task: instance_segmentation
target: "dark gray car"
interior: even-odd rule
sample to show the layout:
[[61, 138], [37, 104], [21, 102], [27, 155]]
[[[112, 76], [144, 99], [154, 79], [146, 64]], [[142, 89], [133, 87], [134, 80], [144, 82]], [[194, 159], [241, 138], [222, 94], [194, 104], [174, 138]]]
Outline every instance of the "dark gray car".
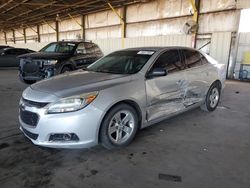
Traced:
[[9, 48], [13, 48], [15, 47], [3, 45], [0, 45], [0, 49]]
[[34, 52], [33, 50], [20, 48], [13, 48], [9, 47], [11, 48], [6, 48], [0, 49], [0, 67], [19, 67], [19, 58], [18, 60], [17, 56], [29, 53]]

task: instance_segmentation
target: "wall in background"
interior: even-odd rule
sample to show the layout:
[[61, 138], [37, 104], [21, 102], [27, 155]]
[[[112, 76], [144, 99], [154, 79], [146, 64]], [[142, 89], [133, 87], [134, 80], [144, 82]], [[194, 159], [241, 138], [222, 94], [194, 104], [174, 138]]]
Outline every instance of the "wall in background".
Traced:
[[[116, 9], [121, 16], [126, 12], [126, 38], [177, 34], [184, 34], [183, 29], [184, 23], [188, 20], [192, 19], [193, 10], [189, 0], [180, 0], [176, 1], [170, 0], [156, 0], [151, 2], [130, 5], [125, 8]], [[240, 12], [237, 8], [235, 0], [201, 0], [200, 5], [199, 27], [199, 31], [198, 33], [202, 35], [214, 32], [222, 32], [227, 31], [236, 32], [238, 28], [238, 23]], [[119, 19], [112, 10], [110, 10], [86, 15], [84, 16], [85, 36], [87, 40], [91, 40], [117, 38], [121, 38], [121, 23]], [[80, 15], [79, 17], [69, 18], [65, 20], [59, 20], [59, 40], [68, 39], [78, 39], [82, 37], [81, 25], [83, 21]], [[56, 41], [55, 22], [50, 23], [45, 23], [39, 26], [41, 38], [40, 42], [49, 42]], [[37, 28], [35, 27], [26, 29], [27, 42], [37, 42]], [[24, 43], [23, 29], [19, 29], [14, 31], [17, 43], [22, 42]], [[7, 31], [7, 39], [9, 44], [13, 43], [13, 31]], [[0, 42], [1, 44], [5, 43], [3, 33], [0, 33]], [[221, 20], [223, 20], [223, 24], [221, 24]]]
[[[132, 47], [149, 45], [153, 46], [158, 45], [177, 45], [192, 46], [193, 37], [184, 34], [183, 29], [184, 23], [188, 20], [192, 19], [193, 10], [189, 0], [155, 0], [150, 2], [130, 5], [122, 8], [116, 9], [121, 16], [126, 15], [126, 30], [125, 47]], [[88, 15], [71, 18], [64, 20], [59, 20], [59, 39], [80, 39], [84, 35], [80, 25], [84, 22], [86, 40], [92, 40], [101, 46], [105, 54], [121, 48], [121, 23], [119, 19], [112, 10], [99, 12]], [[200, 4], [199, 27], [197, 39], [197, 49], [212, 40], [213, 33], [222, 32], [230, 32], [232, 37], [237, 33], [240, 14], [240, 10], [238, 9], [235, 0], [201, 0]], [[26, 28], [26, 44], [24, 42], [23, 29], [14, 30], [14, 34], [16, 39], [14, 45], [13, 35], [13, 31], [7, 31], [6, 35], [9, 45], [21, 47], [26, 47], [31, 49], [38, 50], [49, 42], [56, 41], [55, 22], [39, 25], [40, 37], [40, 42], [38, 42], [37, 27]], [[0, 32], [0, 45], [5, 43], [4, 34]], [[202, 49], [210, 54], [211, 43]], [[176, 39], [177, 35], [181, 35], [177, 38], [184, 41], [179, 42], [169, 42]], [[213, 53], [215, 58], [221, 58]], [[223, 61], [228, 58], [224, 57]], [[223, 24], [220, 23], [223, 19]]]

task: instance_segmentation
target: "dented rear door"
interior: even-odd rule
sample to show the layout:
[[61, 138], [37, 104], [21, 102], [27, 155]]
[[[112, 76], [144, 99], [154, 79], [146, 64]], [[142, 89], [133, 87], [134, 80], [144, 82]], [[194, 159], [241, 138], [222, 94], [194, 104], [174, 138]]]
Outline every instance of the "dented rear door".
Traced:
[[204, 99], [206, 95], [206, 92], [209, 87], [209, 81], [210, 71], [209, 64], [202, 60], [201, 55], [198, 51], [187, 49], [183, 50], [182, 51], [185, 60], [185, 64], [186, 68], [184, 72], [185, 72], [185, 81], [186, 83], [184, 97], [184, 103], [183, 103], [185, 107], [188, 107], [198, 103], [201, 103]]

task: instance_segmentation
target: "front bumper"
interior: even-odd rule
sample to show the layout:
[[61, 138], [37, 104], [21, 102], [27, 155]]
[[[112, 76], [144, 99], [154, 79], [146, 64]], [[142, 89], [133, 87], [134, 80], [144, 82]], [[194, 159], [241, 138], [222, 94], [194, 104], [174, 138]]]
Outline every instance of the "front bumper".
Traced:
[[42, 60], [31, 60], [27, 61], [23, 60], [20, 62], [19, 71], [19, 76], [21, 80], [26, 80], [37, 81], [41, 80], [45, 78], [49, 78], [57, 74], [56, 68], [55, 65], [44, 65]]
[[[56, 148], [88, 148], [98, 144], [98, 133], [99, 129], [100, 121], [103, 115], [103, 111], [91, 105], [89, 105], [81, 110], [74, 112], [55, 114], [45, 114], [45, 108], [25, 107], [25, 110], [31, 112], [38, 114], [39, 118], [38, 123], [34, 126], [28, 125], [24, 123], [19, 114], [20, 129], [24, 134], [27, 137], [36, 145], [47, 147]], [[80, 139], [76, 141], [72, 140], [50, 141], [51, 136], [56, 134], [75, 134]]]

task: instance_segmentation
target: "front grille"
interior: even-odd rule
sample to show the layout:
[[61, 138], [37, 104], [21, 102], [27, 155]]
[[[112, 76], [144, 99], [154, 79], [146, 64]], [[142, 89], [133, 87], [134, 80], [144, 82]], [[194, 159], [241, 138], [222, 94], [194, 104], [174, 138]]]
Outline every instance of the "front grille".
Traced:
[[35, 134], [30, 132], [22, 127], [22, 131], [26, 134], [25, 135], [34, 140], [36, 140], [38, 138], [38, 134]]
[[44, 107], [48, 104], [50, 103], [40, 102], [31, 101], [23, 98], [22, 98], [22, 101], [25, 106], [30, 106], [39, 108], [43, 108]]
[[23, 72], [26, 73], [35, 73], [39, 72], [40, 69], [38, 64], [31, 62], [26, 62], [23, 66]]
[[22, 107], [20, 107], [20, 117], [23, 122], [28, 125], [31, 126], [35, 127], [37, 125], [39, 118], [38, 114], [28, 111], [22, 109]]

